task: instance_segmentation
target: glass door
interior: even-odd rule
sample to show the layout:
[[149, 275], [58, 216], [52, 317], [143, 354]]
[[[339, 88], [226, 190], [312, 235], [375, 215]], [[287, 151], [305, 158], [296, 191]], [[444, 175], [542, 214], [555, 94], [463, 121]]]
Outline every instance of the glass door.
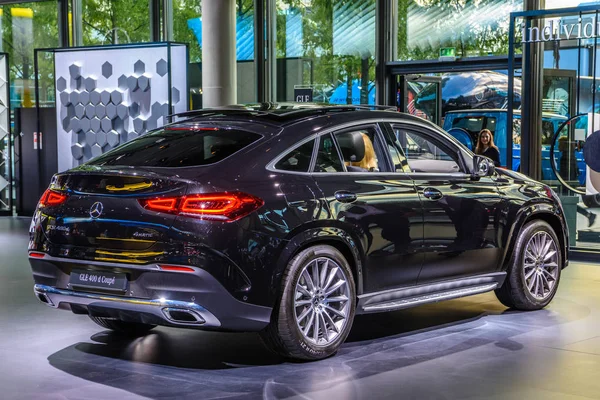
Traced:
[[416, 74], [398, 75], [396, 100], [398, 111], [408, 113], [431, 121], [440, 126], [442, 125], [442, 78], [437, 76], [427, 76]]

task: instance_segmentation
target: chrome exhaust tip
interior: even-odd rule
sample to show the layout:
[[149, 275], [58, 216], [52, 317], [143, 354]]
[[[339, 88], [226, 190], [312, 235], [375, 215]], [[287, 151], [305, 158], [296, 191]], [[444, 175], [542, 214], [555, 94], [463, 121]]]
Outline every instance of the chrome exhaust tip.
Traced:
[[206, 321], [196, 312], [191, 310], [180, 308], [173, 308], [163, 308], [163, 312], [167, 319], [172, 322], [179, 324], [204, 324]]
[[35, 292], [36, 296], [38, 299], [38, 300], [47, 305], [54, 308], [56, 307], [55, 305], [48, 296], [44, 293], [40, 292]]

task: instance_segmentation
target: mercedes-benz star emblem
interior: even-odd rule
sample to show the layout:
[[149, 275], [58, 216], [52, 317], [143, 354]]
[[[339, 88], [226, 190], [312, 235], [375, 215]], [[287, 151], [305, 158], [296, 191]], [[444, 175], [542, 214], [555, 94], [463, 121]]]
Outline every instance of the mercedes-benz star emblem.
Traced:
[[100, 202], [95, 202], [91, 207], [89, 213], [91, 217], [91, 218], [95, 219], [99, 218], [102, 214], [103, 210], [103, 204]]

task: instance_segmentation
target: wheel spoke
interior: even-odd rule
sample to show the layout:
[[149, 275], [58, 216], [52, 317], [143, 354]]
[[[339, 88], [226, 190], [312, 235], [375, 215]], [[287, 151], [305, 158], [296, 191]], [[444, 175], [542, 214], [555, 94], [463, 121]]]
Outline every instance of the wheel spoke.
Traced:
[[544, 267], [547, 268], [554, 268], [558, 267], [558, 264], [555, 262], [550, 262], [552, 263], [548, 263], [544, 264]]
[[315, 316], [315, 313], [311, 306], [309, 309], [313, 312], [310, 312], [310, 316], [308, 321], [303, 330], [303, 334], [308, 337], [308, 333], [313, 325], [313, 321]]
[[319, 269], [318, 260], [315, 260], [313, 263], [312, 270], [312, 274], [313, 282], [315, 286], [316, 289], [319, 289], [321, 287], [321, 283], [319, 281]]
[[[315, 289], [315, 285], [310, 275], [307, 270], [308, 269], [305, 269], [302, 274], [302, 275], [304, 278], [307, 285], [311, 291], [314, 291]], [[310, 297], [310, 294], [309, 295]]]
[[527, 280], [536, 273], [536, 269], [532, 269], [526, 276], [525, 274], [525, 279]]
[[327, 276], [329, 261], [327, 258], [323, 264], [320, 275], [319, 284], [322, 289], [324, 289], [325, 280]]
[[552, 250], [545, 254], [545, 255], [543, 259], [544, 263], [546, 261], [550, 261], [557, 253], [557, 251], [556, 250]]
[[553, 241], [548, 239], [546, 234], [543, 235], [544, 241], [544, 245], [543, 250], [541, 256], [545, 258], [549, 252], [551, 245], [552, 247]]
[[332, 329], [337, 333], [339, 333], [339, 330], [336, 325], [332, 318], [327, 311], [326, 309], [325, 312], [323, 312], [324, 317], [328, 322]]
[[533, 243], [531, 243], [530, 246], [527, 246], [531, 248], [531, 249], [532, 250], [528, 249], [526, 251], [526, 258], [528, 258], [532, 260], [534, 260], [537, 258], [533, 255], [532, 251], [535, 251], [532, 248], [533, 247]]
[[535, 291], [538, 296], [543, 296], [543, 289], [540, 295], [540, 287], [541, 279], [539, 275], [536, 275], [535, 282], [536, 280], [535, 287]]
[[533, 288], [535, 284], [536, 281], [535, 276], [529, 281], [529, 283], [527, 285], [530, 292], [533, 293]]
[[319, 315], [321, 326], [322, 326], [321, 329], [323, 333], [323, 336], [326, 342], [329, 342], [329, 333], [326, 322], [323, 315], [327, 313], [320, 313]]
[[336, 276], [338, 271], [338, 267], [333, 267], [330, 272], [326, 282], [323, 286], [323, 290], [327, 290], [330, 286]]
[[341, 279], [340, 279], [325, 292], [325, 297], [327, 297], [333, 293], [343, 285], [347, 282], [346, 281]]
[[[314, 321], [313, 324], [314, 324], [313, 329], [314, 329], [313, 334], [313, 338], [318, 345], [319, 333], [320, 323], [320, 319], [319, 315], [315, 315]], [[315, 314], [317, 314], [316, 311]]]
[[305, 309], [297, 318], [298, 323], [299, 323], [305, 319], [309, 314], [312, 310], [312, 307], [306, 307]]
[[326, 310], [330, 311], [334, 314], [341, 318], [346, 318], [345, 314], [344, 314], [340, 311], [328, 305], [326, 305], [325, 308]]
[[[542, 274], [541, 276], [540, 274], [540, 280], [542, 284], [542, 295], [544, 295], [547, 293], [546, 289], [550, 290], [550, 284], [546, 276]], [[545, 283], [545, 287], [544, 285]]]
[[326, 299], [327, 303], [332, 303], [348, 301], [348, 297], [343, 295], [339, 296], [337, 296], [329, 298]]
[[543, 273], [547, 275], [547, 277], [552, 278], [553, 282], [555, 279], [555, 278], [553, 274], [549, 271], [545, 269], [542, 269]]
[[308, 299], [307, 300], [303, 300], [295, 301], [295, 307], [298, 307], [311, 304], [312, 302], [312, 300]]
[[310, 292], [305, 288], [299, 284], [296, 287], [297, 291], [301, 293], [303, 295], [310, 298], [311, 296]]

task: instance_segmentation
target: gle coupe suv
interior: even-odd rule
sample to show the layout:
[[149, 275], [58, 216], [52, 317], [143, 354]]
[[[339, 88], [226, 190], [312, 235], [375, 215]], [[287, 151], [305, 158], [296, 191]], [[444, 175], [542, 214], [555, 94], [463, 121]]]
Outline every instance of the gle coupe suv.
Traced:
[[143, 334], [157, 325], [225, 331], [258, 331], [270, 348], [289, 358], [313, 360], [331, 356], [346, 339], [356, 314], [390, 311], [494, 290], [502, 304], [521, 310], [537, 310], [547, 305], [556, 293], [562, 269], [567, 265], [568, 238], [562, 206], [551, 188], [511, 171], [495, 170], [490, 160], [476, 155], [432, 123], [404, 114], [353, 106], [307, 107], [278, 104], [262, 105], [206, 110], [185, 114], [186, 119], [126, 143], [81, 166], [55, 176], [40, 201], [31, 225], [29, 255], [38, 299], [50, 306], [86, 315], [102, 327], [130, 334]]

